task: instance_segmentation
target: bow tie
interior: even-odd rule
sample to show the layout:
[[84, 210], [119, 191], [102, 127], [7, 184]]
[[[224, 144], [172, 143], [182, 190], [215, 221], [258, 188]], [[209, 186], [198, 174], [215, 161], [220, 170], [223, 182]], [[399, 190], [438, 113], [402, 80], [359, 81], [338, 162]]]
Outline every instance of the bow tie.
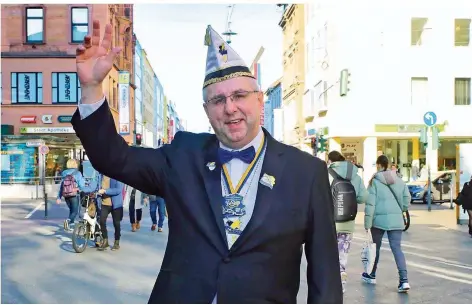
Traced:
[[251, 146], [241, 151], [230, 151], [223, 149], [220, 147], [218, 150], [218, 156], [221, 163], [222, 164], [228, 163], [230, 161], [235, 158], [240, 160], [248, 164], [249, 164], [254, 160], [255, 156], [255, 150], [253, 146]]

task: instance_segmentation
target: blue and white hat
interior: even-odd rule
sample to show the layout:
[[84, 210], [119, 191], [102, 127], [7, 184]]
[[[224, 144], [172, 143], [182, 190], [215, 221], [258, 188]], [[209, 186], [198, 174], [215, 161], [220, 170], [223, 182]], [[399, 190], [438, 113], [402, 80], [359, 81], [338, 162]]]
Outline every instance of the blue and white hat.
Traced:
[[203, 88], [207, 87], [209, 85], [237, 77], [248, 77], [255, 78], [245, 63], [241, 58], [218, 33], [208, 24], [205, 37], [205, 43], [208, 47], [206, 65], [206, 70]]

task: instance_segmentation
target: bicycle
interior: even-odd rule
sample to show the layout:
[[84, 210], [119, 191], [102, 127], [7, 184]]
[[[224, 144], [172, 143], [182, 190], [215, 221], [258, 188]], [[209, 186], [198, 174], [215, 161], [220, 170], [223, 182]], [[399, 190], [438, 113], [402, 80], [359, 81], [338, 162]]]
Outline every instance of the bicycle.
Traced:
[[[74, 249], [76, 253], [81, 253], [85, 251], [88, 245], [89, 239], [94, 239], [97, 247], [101, 246], [103, 242], [103, 238], [101, 229], [98, 218], [96, 198], [99, 196], [98, 191], [93, 193], [85, 194], [81, 201], [81, 206], [85, 208], [85, 211], [81, 220], [77, 224], [74, 229], [72, 235], [72, 244]], [[78, 240], [79, 236], [84, 236], [85, 242], [83, 246], [78, 246]]]

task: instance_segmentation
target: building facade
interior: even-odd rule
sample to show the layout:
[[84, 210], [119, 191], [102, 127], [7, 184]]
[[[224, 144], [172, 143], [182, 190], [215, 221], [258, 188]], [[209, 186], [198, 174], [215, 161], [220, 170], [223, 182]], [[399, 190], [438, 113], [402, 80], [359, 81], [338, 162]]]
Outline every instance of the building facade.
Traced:
[[266, 98], [264, 110], [264, 126], [269, 132], [274, 137], [274, 110], [282, 108], [282, 77], [275, 82], [266, 90], [265, 94]]
[[[456, 0], [448, 2], [448, 10], [426, 1], [424, 6], [408, 2], [396, 4], [383, 2], [373, 3], [344, 3], [342, 10], [333, 3], [318, 1], [309, 4], [306, 19], [313, 31], [307, 39], [314, 43], [308, 46], [310, 62], [307, 77], [307, 84], [313, 95], [305, 114], [306, 118], [313, 117], [312, 128], [329, 139], [329, 150], [340, 150], [350, 158], [363, 165], [365, 178], [369, 179], [375, 170], [375, 161], [379, 154], [386, 154], [392, 163], [398, 164], [405, 180], [415, 180], [422, 165], [430, 164], [432, 172], [445, 169], [456, 169], [456, 144], [472, 141], [472, 128], [468, 121], [472, 115], [471, 92], [472, 63], [471, 58], [470, 29], [472, 2]], [[430, 144], [426, 148], [419, 141], [420, 129], [425, 126], [424, 120], [425, 112], [433, 111], [437, 117], [437, 126], [439, 130], [440, 147], [435, 150]]]
[[136, 134], [143, 134], [144, 127], [143, 124], [144, 119], [143, 118], [143, 94], [142, 90], [144, 81], [143, 78], [143, 61], [142, 57], [143, 55], [143, 51], [138, 39], [137, 39], [135, 35], [135, 49], [134, 68], [135, 82], [136, 86], [135, 95], [135, 114]]
[[[133, 51], [132, 26], [133, 6], [124, 4], [116, 5], [75, 4], [27, 5], [2, 5], [1, 95], [2, 117], [2, 182], [18, 182], [31, 183], [44, 172], [46, 176], [53, 176], [60, 170], [64, 169], [68, 158], [82, 159], [84, 155], [80, 143], [70, 123], [71, 117], [76, 109], [81, 96], [81, 88], [76, 72], [75, 50], [83, 41], [84, 36], [92, 31], [92, 20], [99, 20], [102, 25], [111, 23], [114, 30], [112, 44], [123, 48], [121, 54], [116, 58], [114, 66], [102, 85], [112, 112], [118, 131], [124, 131], [123, 136], [128, 143], [132, 143], [133, 123], [134, 85], [129, 77], [119, 77], [120, 72], [132, 73]], [[43, 157], [38, 147], [45, 145], [50, 150]], [[123, 83], [127, 79], [127, 87], [117, 85]], [[125, 90], [119, 97], [119, 89]], [[100, 29], [104, 34], [104, 26]]]
[[155, 113], [156, 113], [155, 118], [155, 124], [157, 128], [156, 132], [157, 142], [157, 147], [161, 144], [163, 140], [164, 129], [164, 91], [162, 86], [157, 76], [155, 76], [154, 81], [155, 81], [156, 99], [155, 106], [156, 104]]
[[155, 83], [155, 74], [153, 69], [147, 57], [145, 50], [143, 49], [143, 53], [142, 57], [143, 61], [143, 75], [142, 82], [143, 104], [143, 123], [144, 127], [143, 134], [143, 145], [150, 147], [155, 147], [158, 139], [157, 134], [156, 118], [157, 114], [156, 97], [157, 95]]
[[295, 146], [303, 150], [309, 150], [309, 143], [304, 138], [305, 122], [303, 115], [303, 103], [305, 72], [305, 8], [305, 4], [291, 4], [286, 7], [281, 19], [279, 25], [283, 30], [283, 65], [282, 94], [284, 114], [284, 143]]

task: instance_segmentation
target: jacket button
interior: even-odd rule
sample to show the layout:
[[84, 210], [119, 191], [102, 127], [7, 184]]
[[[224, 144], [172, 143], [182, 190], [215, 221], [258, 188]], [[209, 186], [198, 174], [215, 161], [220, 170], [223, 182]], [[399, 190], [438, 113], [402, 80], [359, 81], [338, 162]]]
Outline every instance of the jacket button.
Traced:
[[228, 263], [232, 260], [228, 257], [225, 257], [223, 260], [224, 263]]

